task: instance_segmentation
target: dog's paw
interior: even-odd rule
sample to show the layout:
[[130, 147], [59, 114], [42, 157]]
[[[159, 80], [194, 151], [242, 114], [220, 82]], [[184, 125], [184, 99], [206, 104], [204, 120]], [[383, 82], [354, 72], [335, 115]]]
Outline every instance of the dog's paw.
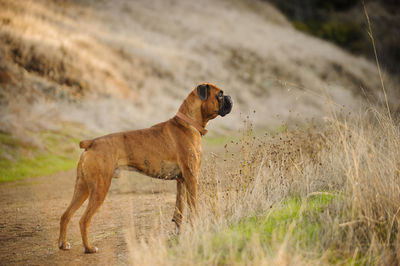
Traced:
[[89, 254], [96, 253], [97, 253], [99, 249], [97, 247], [94, 247], [90, 248], [85, 248], [85, 253]]
[[60, 241], [59, 245], [59, 249], [64, 250], [68, 250], [72, 247], [71, 246], [69, 242], [64, 242]]

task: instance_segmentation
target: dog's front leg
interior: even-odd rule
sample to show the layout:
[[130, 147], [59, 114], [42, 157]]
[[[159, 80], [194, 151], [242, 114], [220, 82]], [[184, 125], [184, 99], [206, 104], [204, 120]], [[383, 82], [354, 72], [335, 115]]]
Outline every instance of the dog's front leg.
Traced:
[[[185, 186], [187, 193], [186, 192], [187, 199], [187, 203], [189, 207], [190, 213], [192, 216], [196, 217], [198, 213], [197, 212], [197, 197], [198, 187], [197, 183], [198, 169], [193, 169], [187, 168], [183, 170], [183, 177]], [[190, 221], [193, 222], [193, 219]]]
[[182, 176], [177, 177], [177, 187], [176, 204], [174, 213], [172, 221], [175, 222], [176, 227], [175, 230], [175, 234], [179, 234], [180, 229], [182, 222], [184, 208], [186, 196], [186, 188]]
[[186, 198], [189, 210], [190, 220], [191, 224], [193, 225], [195, 218], [198, 216], [197, 203], [198, 184], [197, 183], [198, 177], [201, 161], [201, 149], [198, 150], [194, 148], [189, 148], [189, 157], [187, 152], [183, 152], [179, 154], [178, 161], [179, 166], [181, 170], [183, 180], [186, 191]]

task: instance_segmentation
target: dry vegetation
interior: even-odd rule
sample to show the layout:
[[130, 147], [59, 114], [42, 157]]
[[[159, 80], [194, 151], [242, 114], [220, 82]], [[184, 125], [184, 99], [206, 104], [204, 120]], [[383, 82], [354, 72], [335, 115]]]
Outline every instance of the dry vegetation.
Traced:
[[223, 265], [230, 264], [266, 265], [353, 264], [395, 265], [399, 263], [400, 247], [399, 227], [400, 217], [400, 163], [400, 136], [398, 126], [386, 116], [372, 108], [355, 119], [338, 119], [334, 116], [322, 127], [284, 131], [278, 134], [255, 136], [251, 128], [245, 131], [240, 139], [227, 145], [225, 154], [209, 160], [203, 168], [200, 180], [200, 216], [194, 229], [188, 223], [181, 235], [172, 239], [161, 232], [155, 232], [154, 236], [142, 241], [130, 240], [133, 265]]

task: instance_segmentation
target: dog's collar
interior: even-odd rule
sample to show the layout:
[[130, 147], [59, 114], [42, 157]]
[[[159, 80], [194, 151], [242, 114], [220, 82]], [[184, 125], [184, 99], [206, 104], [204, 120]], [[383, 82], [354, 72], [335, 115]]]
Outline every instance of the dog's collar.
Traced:
[[207, 131], [208, 132], [205, 128], [200, 125], [195, 121], [186, 115], [178, 111], [176, 115], [178, 117], [190, 125], [194, 127], [199, 131], [202, 136], [206, 135]]

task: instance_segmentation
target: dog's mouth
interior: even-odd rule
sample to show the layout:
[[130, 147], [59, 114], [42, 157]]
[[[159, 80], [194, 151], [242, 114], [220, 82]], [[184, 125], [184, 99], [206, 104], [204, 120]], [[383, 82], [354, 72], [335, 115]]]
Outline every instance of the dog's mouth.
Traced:
[[222, 116], [222, 117], [230, 113], [232, 109], [233, 103], [233, 102], [230, 96], [229, 97], [228, 95], [223, 97], [223, 100], [220, 108], [218, 114]]

